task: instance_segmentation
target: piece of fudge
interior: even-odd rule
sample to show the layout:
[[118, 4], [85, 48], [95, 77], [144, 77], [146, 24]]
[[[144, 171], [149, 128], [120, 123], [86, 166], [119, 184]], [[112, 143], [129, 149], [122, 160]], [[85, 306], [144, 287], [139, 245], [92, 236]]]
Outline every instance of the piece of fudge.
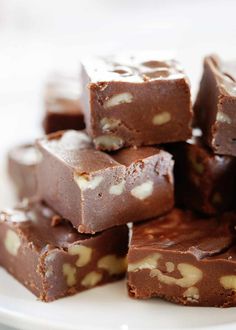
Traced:
[[211, 149], [203, 144], [201, 138], [193, 138], [187, 142], [183, 142], [175, 144], [168, 149], [174, 156], [175, 164], [174, 168], [175, 194], [177, 204], [186, 208], [194, 210], [207, 215], [212, 215], [235, 208], [236, 182], [236, 158], [229, 156], [217, 155], [212, 152]]
[[90, 139], [84, 132], [72, 131], [58, 132], [38, 140], [37, 145], [42, 155], [42, 159], [37, 168], [37, 173], [39, 192], [40, 197], [65, 218], [69, 220], [79, 232], [94, 233], [114, 226], [146, 219], [168, 212], [173, 206], [173, 163], [172, 156], [168, 153], [155, 147], [128, 148], [109, 154], [94, 149]]
[[195, 215], [189, 211], [185, 211], [175, 208], [172, 212], [160, 218], [139, 225], [135, 225], [133, 229], [133, 235], [128, 256], [128, 285], [129, 295], [135, 298], [146, 299], [152, 297], [160, 297], [175, 303], [187, 305], [213, 306], [224, 307], [236, 306], [236, 247], [235, 243], [236, 235], [235, 229], [236, 219], [236, 213], [231, 213], [225, 214], [217, 218], [203, 219]]
[[90, 288], [120, 279], [124, 276], [126, 269], [126, 258], [128, 242], [128, 229], [125, 225], [110, 229], [95, 235], [80, 234], [73, 228], [69, 222], [63, 219], [45, 205], [41, 203], [34, 203], [34, 204], [14, 209], [1, 212], [0, 217], [0, 265], [37, 296], [40, 300], [47, 301], [51, 301], [59, 298], [77, 293]]
[[191, 136], [190, 128], [192, 115], [189, 82], [179, 63], [172, 59], [165, 60], [158, 54], [140, 54], [136, 56], [124, 56], [120, 55], [103, 58], [86, 58], [82, 63], [82, 81], [83, 87], [82, 98], [87, 132], [93, 138], [96, 149], [107, 150], [115, 150], [127, 146], [133, 146], [150, 145], [171, 142], [184, 141]]
[[8, 156], [8, 172], [13, 183], [16, 189], [19, 199], [27, 198], [31, 197], [35, 195], [37, 189], [36, 174], [36, 166], [40, 160], [40, 155], [37, 149], [31, 144], [27, 144], [25, 145], [21, 145], [14, 148], [9, 151]]
[[80, 96], [80, 88], [78, 79], [57, 74], [52, 76], [49, 80], [46, 87], [45, 98], [45, 116], [43, 122], [43, 126], [45, 133], [49, 133], [61, 130], [72, 129], [81, 130], [85, 128], [84, 117], [81, 105]]
[[219, 154], [236, 156], [236, 118], [235, 114], [236, 108], [236, 61], [232, 62], [222, 62], [216, 55], [206, 56], [204, 63], [204, 70], [197, 99], [194, 108], [195, 116], [193, 125], [202, 129], [205, 142], [212, 148], [214, 152]]

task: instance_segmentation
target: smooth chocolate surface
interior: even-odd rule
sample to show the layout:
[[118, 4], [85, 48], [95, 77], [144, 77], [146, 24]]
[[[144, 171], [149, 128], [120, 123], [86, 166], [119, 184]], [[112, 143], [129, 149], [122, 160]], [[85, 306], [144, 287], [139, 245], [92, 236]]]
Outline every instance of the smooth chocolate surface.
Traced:
[[177, 205], [194, 210], [206, 215], [211, 215], [235, 209], [236, 181], [236, 160], [234, 157], [214, 154], [211, 149], [203, 144], [201, 138], [194, 138], [186, 142], [174, 144], [166, 150], [173, 154], [175, 162], [174, 170], [175, 184], [175, 195]]
[[93, 233], [114, 226], [146, 219], [168, 212], [173, 206], [173, 163], [172, 156], [168, 153], [155, 147], [130, 148], [109, 154], [94, 149], [89, 138], [85, 133], [76, 131], [66, 131], [52, 134], [38, 141], [37, 145], [42, 155], [42, 160], [37, 168], [39, 196], [64, 217], [69, 220], [80, 232]]
[[51, 133], [56, 131], [70, 129], [81, 130], [85, 128], [84, 117], [81, 105], [80, 96], [80, 88], [78, 79], [74, 77], [68, 77], [61, 75], [53, 75], [49, 80], [46, 87], [45, 98], [45, 116], [43, 122], [43, 127], [46, 134]]
[[179, 209], [175, 209], [164, 217], [134, 226], [130, 249], [128, 255], [128, 287], [130, 296], [143, 299], [154, 297], [160, 297], [172, 302], [186, 305], [215, 306], [223, 307], [236, 306], [236, 298], [235, 294], [236, 282], [236, 234], [235, 230], [236, 218], [236, 213], [231, 213], [225, 214], [217, 218], [203, 219], [195, 215], [189, 211], [184, 211]]
[[189, 82], [179, 63], [172, 59], [163, 59], [160, 55], [151, 53], [134, 56], [124, 56], [120, 55], [103, 58], [88, 58], [82, 62], [83, 68], [82, 74], [83, 88], [83, 106], [85, 114], [86, 126], [88, 133], [92, 138], [97, 149], [108, 150], [116, 150], [126, 146], [136, 146], [156, 144], [179, 141], [183, 141], [190, 137], [190, 124], [192, 115]]
[[34, 196], [37, 190], [36, 173], [36, 165], [40, 160], [40, 155], [38, 151], [32, 144], [27, 144], [29, 145], [24, 145], [18, 146], [10, 150], [8, 154], [8, 172], [12, 181], [13, 182], [17, 192], [17, 194], [20, 199], [24, 198], [28, 198]]
[[197, 99], [194, 108], [195, 115], [194, 126], [202, 129], [205, 142], [212, 148], [214, 152], [219, 154], [236, 156], [236, 118], [235, 114], [236, 106], [236, 62], [222, 62], [216, 55], [206, 56], [204, 63], [204, 70]]
[[94, 236], [82, 234], [80, 234], [72, 227], [70, 223], [62, 218], [44, 204], [39, 203], [1, 212], [0, 219], [0, 264], [19, 281], [43, 301], [51, 301], [56, 299], [122, 278], [126, 270], [126, 257], [128, 241], [128, 230], [127, 226], [122, 226], [110, 229]]

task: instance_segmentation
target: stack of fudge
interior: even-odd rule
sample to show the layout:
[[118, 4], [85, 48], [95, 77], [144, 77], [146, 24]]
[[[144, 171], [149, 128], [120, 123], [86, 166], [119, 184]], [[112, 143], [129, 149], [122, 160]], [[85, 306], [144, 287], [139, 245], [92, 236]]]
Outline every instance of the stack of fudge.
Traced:
[[[160, 297], [179, 304], [223, 307], [236, 306], [236, 209], [236, 64], [229, 62], [225, 63], [215, 56], [205, 57], [203, 75], [197, 99], [192, 111], [190, 83], [180, 64], [173, 59], [143, 53], [130, 56], [119, 55], [102, 58], [86, 58], [82, 63], [81, 82], [75, 78], [55, 77], [48, 84], [45, 96], [46, 115], [42, 124], [47, 135], [37, 140], [35, 144], [16, 147], [9, 152], [8, 169], [22, 203], [13, 209], [2, 211], [0, 218], [0, 264], [10, 273], [43, 301], [49, 301], [120, 279], [127, 273], [128, 292], [131, 297], [142, 299]], [[132, 223], [130, 243], [128, 223]], [[80, 82], [82, 93], [76, 87]]]

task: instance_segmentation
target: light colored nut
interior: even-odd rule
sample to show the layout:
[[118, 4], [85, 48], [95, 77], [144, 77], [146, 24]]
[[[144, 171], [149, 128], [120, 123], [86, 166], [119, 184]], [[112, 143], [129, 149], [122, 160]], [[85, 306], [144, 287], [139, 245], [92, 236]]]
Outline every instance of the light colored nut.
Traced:
[[153, 270], [157, 268], [158, 264], [158, 260], [163, 256], [159, 253], [154, 253], [134, 263], [129, 263], [128, 266], [128, 272], [135, 272], [144, 269], [149, 269]]
[[168, 112], [162, 112], [154, 116], [152, 121], [154, 125], [162, 125], [168, 123], [171, 119], [171, 114]]
[[232, 122], [230, 118], [227, 114], [224, 113], [219, 111], [217, 114], [216, 120], [222, 123], [224, 123], [231, 124]]
[[5, 209], [0, 215], [0, 221], [4, 221], [19, 222], [25, 222], [29, 220], [27, 215], [26, 212], [25, 212], [18, 210]]
[[173, 262], [167, 262], [165, 263], [167, 272], [171, 273], [172, 272], [175, 270], [175, 266]]
[[12, 231], [14, 230], [9, 229], [6, 234], [5, 240], [4, 241], [4, 245], [6, 249], [11, 255], [16, 256], [17, 256], [17, 254], [21, 244], [21, 241], [19, 237], [16, 232]]
[[131, 195], [134, 197], [138, 199], [143, 200], [147, 198], [152, 195], [153, 189], [153, 182], [150, 180], [149, 180], [137, 186], [131, 190]]
[[225, 275], [227, 276], [222, 276], [220, 279], [220, 284], [225, 288], [223, 289], [227, 289], [236, 290], [236, 275]]
[[48, 278], [52, 276], [53, 274], [53, 267], [54, 266], [50, 265], [48, 266], [47, 267], [45, 272], [45, 276]]
[[74, 179], [82, 191], [89, 189], [93, 190], [98, 187], [103, 180], [103, 177], [101, 176], [95, 176], [92, 178], [88, 177], [90, 176], [84, 174], [80, 175], [75, 173], [74, 175]]
[[94, 286], [99, 282], [102, 280], [102, 274], [95, 271], [93, 271], [89, 273], [82, 279], [81, 284], [83, 286], [87, 288], [93, 287]]
[[76, 268], [70, 264], [69, 263], [65, 263], [64, 265], [63, 263], [63, 274], [66, 278], [67, 285], [70, 287], [75, 285], [76, 283]]
[[100, 149], [111, 150], [116, 150], [121, 148], [124, 144], [124, 143], [123, 139], [117, 136], [113, 135], [102, 135], [94, 139], [94, 143], [96, 147], [96, 148]]
[[185, 291], [184, 290], [183, 296], [187, 298], [187, 300], [192, 302], [196, 302], [198, 301], [200, 296], [199, 295], [199, 291], [197, 287], [192, 286], [190, 287]]
[[109, 193], [113, 195], [121, 195], [123, 192], [125, 188], [125, 182], [124, 180], [119, 183], [114, 185], [112, 185], [109, 189]]
[[125, 272], [127, 268], [127, 258], [125, 257], [118, 257], [115, 255], [107, 255], [98, 260], [98, 268], [100, 268], [104, 269], [108, 271], [110, 275], [120, 274]]
[[201, 280], [203, 275], [201, 270], [198, 268], [190, 264], [185, 263], [181, 263], [177, 265], [177, 268], [182, 276], [182, 278], [177, 278], [177, 279], [168, 275], [163, 274], [159, 269], [155, 269], [151, 270], [150, 275], [152, 277], [157, 277], [159, 281], [165, 284], [170, 285], [176, 284], [177, 285], [183, 288], [188, 288], [195, 285], [197, 283]]
[[119, 126], [121, 122], [119, 119], [105, 117], [101, 119], [100, 124], [101, 128], [103, 132], [108, 132]]
[[105, 109], [116, 106], [122, 104], [131, 103], [133, 100], [133, 95], [131, 93], [125, 92], [126, 93], [122, 93], [114, 95], [104, 102], [104, 107]]
[[82, 267], [86, 265], [91, 261], [92, 249], [92, 248], [81, 245], [71, 245], [73, 246], [69, 246], [68, 251], [69, 254], [72, 255], [77, 255], [79, 256], [76, 262], [76, 266], [78, 267]]

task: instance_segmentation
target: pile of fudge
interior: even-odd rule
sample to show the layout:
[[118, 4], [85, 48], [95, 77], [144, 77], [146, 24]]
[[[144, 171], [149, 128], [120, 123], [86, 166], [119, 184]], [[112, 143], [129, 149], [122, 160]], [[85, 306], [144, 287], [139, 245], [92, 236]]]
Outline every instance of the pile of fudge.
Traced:
[[189, 79], [178, 62], [172, 59], [140, 53], [132, 56], [119, 55], [86, 59], [82, 61], [80, 78], [57, 76], [48, 82], [45, 95], [45, 113], [43, 123], [45, 135], [33, 144], [15, 147], [8, 154], [8, 171], [17, 191], [20, 202], [15, 208], [2, 211], [0, 218], [0, 264], [12, 275], [43, 301], [51, 301], [127, 277], [128, 296], [139, 299], [158, 297], [184, 305], [216, 306], [223, 307], [236, 306], [236, 78], [236, 62], [223, 62], [215, 55], [207, 56], [204, 61], [204, 69], [197, 98], [192, 107]]

